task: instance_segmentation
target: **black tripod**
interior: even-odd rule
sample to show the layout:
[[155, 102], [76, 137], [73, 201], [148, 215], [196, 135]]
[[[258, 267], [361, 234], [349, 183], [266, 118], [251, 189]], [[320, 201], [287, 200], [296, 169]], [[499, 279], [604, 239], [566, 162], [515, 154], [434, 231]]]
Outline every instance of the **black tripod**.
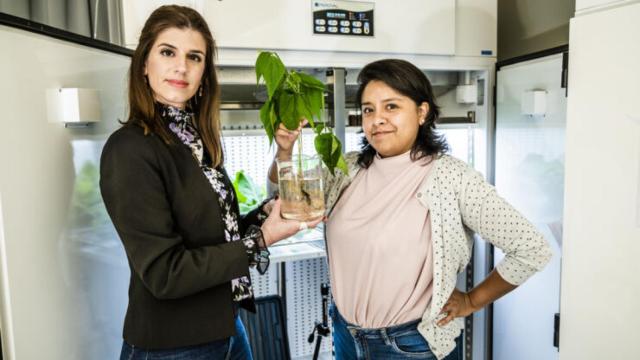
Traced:
[[329, 287], [327, 283], [322, 283], [321, 286], [322, 308], [322, 322], [316, 322], [315, 326], [311, 334], [309, 335], [308, 340], [309, 343], [314, 343], [314, 337], [316, 342], [313, 356], [313, 360], [317, 360], [320, 352], [322, 338], [328, 336], [330, 332], [328, 325], [328, 311], [329, 291]]

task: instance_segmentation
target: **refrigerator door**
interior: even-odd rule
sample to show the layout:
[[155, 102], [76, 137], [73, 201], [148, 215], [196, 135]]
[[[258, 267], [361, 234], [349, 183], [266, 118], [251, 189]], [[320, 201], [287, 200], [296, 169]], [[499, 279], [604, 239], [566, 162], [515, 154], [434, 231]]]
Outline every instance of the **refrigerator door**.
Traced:
[[[493, 360], [517, 359], [522, 360], [558, 359], [557, 349], [553, 346], [554, 328], [554, 314], [559, 312], [559, 300], [563, 202], [565, 126], [566, 122], [566, 89], [561, 86], [563, 55], [558, 54], [503, 67], [497, 72], [495, 180], [497, 191], [541, 231], [552, 247], [554, 254], [552, 261], [542, 272], [535, 275], [517, 289], [494, 304], [493, 331]], [[495, 265], [503, 259], [502, 251], [495, 249]]]
[[566, 153], [566, 180], [565, 213], [566, 235], [563, 243], [562, 290], [562, 314], [560, 344], [560, 356], [561, 360], [584, 359], [638, 359], [640, 282], [638, 278], [638, 260], [640, 253], [640, 43], [640, 3], [630, 1], [628, 5], [575, 17], [570, 24], [570, 41], [571, 45]]

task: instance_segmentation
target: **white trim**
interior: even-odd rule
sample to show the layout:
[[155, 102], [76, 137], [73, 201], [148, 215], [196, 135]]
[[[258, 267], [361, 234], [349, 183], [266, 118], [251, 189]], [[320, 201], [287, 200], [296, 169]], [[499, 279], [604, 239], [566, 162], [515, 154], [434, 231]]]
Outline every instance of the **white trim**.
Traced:
[[2, 358], [6, 360], [15, 360], [15, 353], [13, 335], [13, 329], [9, 283], [6, 246], [4, 234], [3, 218], [2, 213], [2, 204], [1, 193], [0, 196], [0, 329], [2, 329]]
[[[411, 62], [419, 68], [425, 70], [490, 70], [495, 66], [496, 58], [492, 56], [483, 57], [473, 56], [453, 56], [386, 53], [372, 53], [325, 51], [267, 49], [262, 50], [277, 51], [282, 60], [289, 67], [315, 68], [334, 67], [358, 69], [373, 61], [385, 58], [400, 58]], [[219, 47], [216, 62], [218, 66], [254, 66], [258, 53], [257, 49]]]
[[598, 5], [579, 10], [575, 12], [575, 17], [587, 15], [593, 13], [607, 10], [624, 6], [640, 2], [640, 0], [621, 0], [616, 2], [602, 5]]

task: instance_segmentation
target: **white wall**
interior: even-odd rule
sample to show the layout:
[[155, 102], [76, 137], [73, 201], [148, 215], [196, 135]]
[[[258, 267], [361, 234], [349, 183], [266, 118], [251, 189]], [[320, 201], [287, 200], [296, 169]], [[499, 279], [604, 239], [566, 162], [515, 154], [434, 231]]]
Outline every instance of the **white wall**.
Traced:
[[570, 46], [568, 114], [566, 142], [565, 215], [561, 293], [560, 360], [585, 359], [638, 359], [640, 284], [638, 277], [638, 267], [640, 256], [640, 111], [637, 106], [640, 95], [640, 43], [637, 38], [640, 33], [640, 1], [634, 4], [576, 17], [571, 22]]
[[[0, 220], [0, 275], [3, 304], [1, 315], [3, 341], [15, 340], [13, 344], [4, 343], [5, 359], [99, 360], [117, 358], [121, 341], [123, 315], [126, 307], [129, 270], [121, 244], [103, 208], [97, 186], [97, 169], [101, 147], [109, 133], [118, 127], [117, 118], [124, 119], [125, 107], [126, 72], [130, 61], [128, 57], [90, 49], [22, 31], [0, 26], [0, 38], [4, 56], [0, 57], [0, 106], [2, 110], [0, 138], [0, 197], [2, 213]], [[102, 108], [102, 122], [88, 129], [68, 129], [61, 125], [46, 122], [45, 89], [58, 87], [78, 87], [99, 89]]]

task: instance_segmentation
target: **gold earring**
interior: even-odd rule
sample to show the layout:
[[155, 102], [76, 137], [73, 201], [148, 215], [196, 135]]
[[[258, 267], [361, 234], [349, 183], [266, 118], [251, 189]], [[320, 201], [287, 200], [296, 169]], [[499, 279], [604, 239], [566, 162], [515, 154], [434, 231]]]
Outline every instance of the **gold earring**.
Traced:
[[199, 97], [202, 97], [203, 93], [203, 89], [202, 86], [200, 86], [199, 91]]

